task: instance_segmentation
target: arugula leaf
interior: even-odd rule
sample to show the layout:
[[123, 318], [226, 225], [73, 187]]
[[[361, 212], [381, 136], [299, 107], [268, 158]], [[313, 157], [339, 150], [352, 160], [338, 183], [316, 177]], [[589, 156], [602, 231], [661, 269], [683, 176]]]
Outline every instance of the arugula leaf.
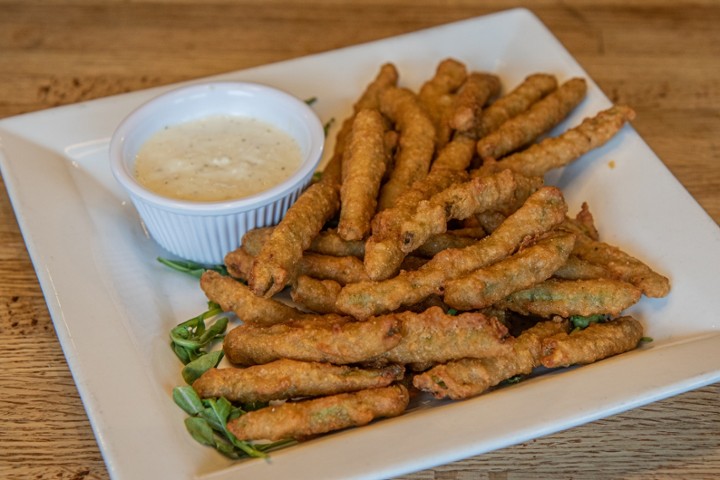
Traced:
[[173, 399], [175, 403], [187, 413], [191, 415], [195, 415], [201, 412], [204, 408], [203, 404], [199, 396], [193, 388], [189, 386], [181, 386], [173, 389]]
[[204, 445], [212, 447], [227, 457], [234, 459], [251, 457], [256, 458], [267, 458], [266, 452], [292, 444], [296, 440], [287, 440], [257, 445], [237, 439], [227, 428], [227, 422], [246, 413], [244, 409], [234, 405], [224, 397], [201, 399], [195, 390], [190, 386], [181, 386], [173, 389], [173, 401], [189, 415], [185, 420], [186, 429], [195, 440]]
[[[228, 322], [228, 318], [220, 315], [224, 313], [221, 307], [216, 302], [208, 302], [208, 310], [199, 315], [179, 324], [170, 331], [171, 347], [183, 364], [188, 364], [207, 354], [207, 352], [204, 348], [216, 339], [222, 337], [227, 328]], [[217, 317], [209, 329], [206, 325], [206, 320], [214, 318]]]
[[208, 370], [217, 366], [223, 357], [223, 350], [211, 352], [205, 355], [203, 355], [188, 363], [183, 369], [181, 373], [183, 378], [189, 386], [190, 385]]
[[177, 271], [188, 274], [199, 279], [206, 270], [213, 270], [223, 275], [228, 275], [227, 268], [223, 265], [205, 266], [195, 262], [183, 260], [172, 260], [161, 257], [157, 257], [157, 260], [164, 265]]

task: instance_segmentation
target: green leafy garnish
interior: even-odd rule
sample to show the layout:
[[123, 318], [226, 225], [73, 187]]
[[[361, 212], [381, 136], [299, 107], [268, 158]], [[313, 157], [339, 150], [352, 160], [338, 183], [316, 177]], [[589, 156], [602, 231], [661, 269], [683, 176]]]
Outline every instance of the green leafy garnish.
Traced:
[[326, 138], [330, 129], [334, 123], [335, 122], [335, 118], [331, 118], [328, 122], [325, 123], [323, 127], [325, 137], [326, 135]]
[[202, 355], [194, 360], [186, 364], [181, 373], [184, 380], [190, 385], [204, 373], [208, 370], [217, 366], [223, 357], [223, 350], [218, 350]]
[[[212, 302], [208, 302], [208, 310], [199, 315], [184, 322], [176, 326], [170, 331], [171, 347], [180, 360], [186, 365], [207, 354], [205, 347], [214, 340], [223, 336], [226, 330], [228, 322], [228, 318], [224, 316], [219, 316], [224, 312], [217, 303]], [[205, 321], [213, 318], [217, 317], [213, 323], [208, 327]]]
[[304, 100], [304, 101], [308, 106], [312, 106], [317, 101], [317, 97], [313, 96]]
[[455, 309], [451, 308], [447, 310], [446, 314], [452, 316], [456, 316], [458, 313], [459, 312]]
[[177, 271], [188, 274], [199, 279], [206, 270], [213, 270], [223, 275], [228, 275], [227, 268], [223, 265], [205, 266], [195, 262], [183, 260], [172, 260], [161, 257], [157, 257], [157, 260], [161, 263]]
[[251, 457], [256, 458], [267, 458], [267, 451], [295, 442], [290, 440], [258, 445], [239, 440], [227, 429], [228, 421], [243, 415], [246, 411], [236, 406], [223, 397], [206, 399], [201, 399], [195, 390], [190, 386], [181, 386], [173, 389], [173, 400], [181, 408], [190, 415], [185, 421], [186, 428], [192, 437], [201, 444], [212, 447], [228, 457], [234, 459]]
[[654, 341], [655, 340], [651, 337], [643, 337], [640, 339], [640, 343], [649, 343]]
[[519, 374], [521, 375], [516, 375], [507, 379], [506, 379], [502, 382], [505, 384], [515, 384], [520, 382], [525, 379], [525, 375]]

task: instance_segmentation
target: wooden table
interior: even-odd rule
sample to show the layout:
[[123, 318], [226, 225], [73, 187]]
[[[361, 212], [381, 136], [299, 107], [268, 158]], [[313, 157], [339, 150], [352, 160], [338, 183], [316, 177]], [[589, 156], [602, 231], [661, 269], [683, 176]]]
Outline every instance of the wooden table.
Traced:
[[[524, 2], [401, 0], [367, 1], [319, 0], [219, 1], [118, 1], [88, 0], [34, 2], [0, 0], [0, 117], [7, 116], [306, 55], [501, 10]], [[567, 1], [543, 0], [525, 3], [548, 25], [612, 100], [632, 105], [638, 112], [635, 128], [716, 222], [720, 221], [720, 5], [718, 1]], [[61, 349], [5, 190], [0, 188], [0, 343], [2, 347], [0, 375], [0, 479], [107, 479], [107, 473]], [[406, 479], [503, 479], [550, 478], [595, 479], [720, 478], [720, 385], [716, 384], [571, 430], [445, 466], [402, 477]]]

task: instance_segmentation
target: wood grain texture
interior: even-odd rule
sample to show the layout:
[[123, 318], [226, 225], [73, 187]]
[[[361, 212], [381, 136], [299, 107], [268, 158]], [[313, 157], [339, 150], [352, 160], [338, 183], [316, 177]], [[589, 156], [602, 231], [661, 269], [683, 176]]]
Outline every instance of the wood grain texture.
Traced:
[[[399, 34], [517, 6], [530, 7], [557, 36], [612, 100], [632, 105], [639, 115], [632, 124], [716, 223], [720, 220], [720, 1], [542, 0], [532, 2], [397, 0], [146, 1], [60, 0], [40, 2], [0, 0], [0, 118], [12, 115], [273, 62]], [[108, 475], [60, 347], [5, 189], [0, 187], [0, 343], [3, 347], [0, 375], [0, 479], [107, 479]], [[534, 479], [720, 479], [720, 385], [716, 384], [560, 433], [437, 468], [401, 477], [405, 480]]]

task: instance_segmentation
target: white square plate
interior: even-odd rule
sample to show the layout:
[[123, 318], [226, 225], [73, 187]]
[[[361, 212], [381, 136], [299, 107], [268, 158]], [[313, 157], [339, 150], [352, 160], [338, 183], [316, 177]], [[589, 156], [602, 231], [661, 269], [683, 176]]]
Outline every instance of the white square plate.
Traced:
[[[720, 262], [720, 230], [629, 125], [608, 144], [547, 179], [563, 188], [574, 215], [583, 200], [589, 202], [604, 240], [622, 247], [670, 277], [674, 288], [667, 299], [644, 299], [631, 310], [645, 325], [654, 342], [636, 351], [585, 367], [545, 375], [462, 402], [422, 402], [400, 417], [330, 435], [271, 454], [271, 459], [232, 462], [193, 441], [183, 427], [184, 414], [171, 400], [172, 387], [182, 384], [180, 365], [168, 346], [168, 332], [174, 325], [203, 311], [207, 302], [194, 279], [170, 271], [154, 259], [165, 254], [147, 237], [130, 203], [111, 177], [107, 160], [108, 140], [118, 122], [136, 106], [170, 87], [161, 87], [0, 120], [2, 172], [59, 337], [112, 478], [119, 480], [146, 478], [313, 478], [386, 478], [456, 460], [558, 431], [720, 380], [720, 301], [716, 281]], [[301, 98], [318, 97], [315, 107], [322, 120], [336, 119], [335, 128], [349, 114], [352, 104], [383, 62], [395, 62], [403, 85], [415, 88], [432, 75], [438, 62], [450, 56], [465, 62], [471, 69], [497, 72], [505, 86], [514, 86], [532, 72], [554, 73], [560, 81], [577, 75], [589, 79], [588, 97], [556, 131], [560, 131], [610, 105], [607, 98], [546, 28], [529, 12], [520, 8], [362, 45], [215, 77], [219, 79], [258, 81], [282, 88]]]

